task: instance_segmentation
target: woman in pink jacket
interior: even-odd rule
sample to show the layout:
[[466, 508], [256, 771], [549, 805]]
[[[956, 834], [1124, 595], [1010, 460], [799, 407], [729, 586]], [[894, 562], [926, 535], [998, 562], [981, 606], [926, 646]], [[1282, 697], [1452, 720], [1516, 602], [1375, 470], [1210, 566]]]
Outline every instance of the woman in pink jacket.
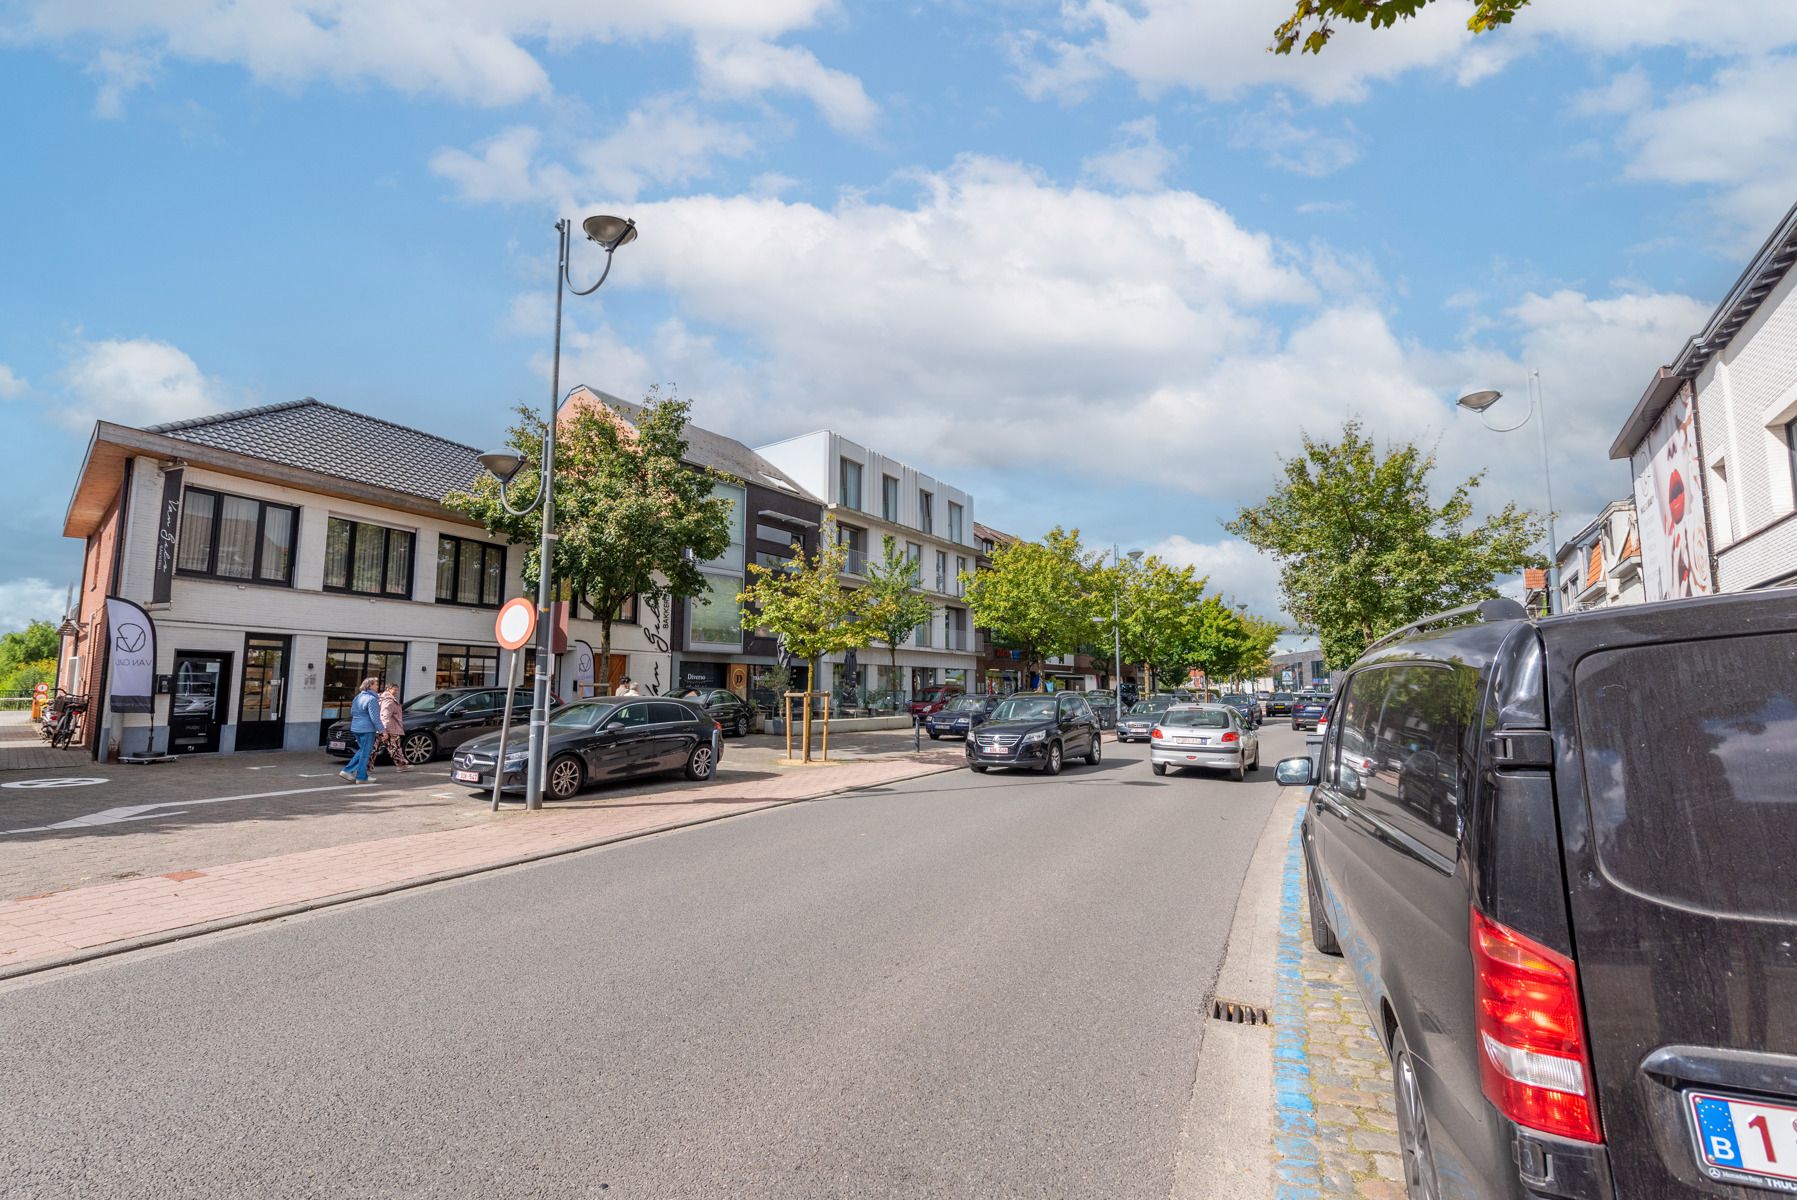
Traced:
[[409, 771], [411, 767], [404, 755], [402, 744], [404, 731], [403, 712], [397, 684], [389, 684], [380, 695], [379, 707], [382, 729], [380, 740], [390, 759], [400, 772]]

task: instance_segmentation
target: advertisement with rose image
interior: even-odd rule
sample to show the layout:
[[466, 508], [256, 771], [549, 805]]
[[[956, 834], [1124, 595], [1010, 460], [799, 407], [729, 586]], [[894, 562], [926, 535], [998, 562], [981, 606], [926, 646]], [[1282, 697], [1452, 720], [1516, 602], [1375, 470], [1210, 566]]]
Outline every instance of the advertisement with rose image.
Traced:
[[1688, 384], [1667, 408], [1631, 457], [1646, 596], [1649, 602], [1711, 594], [1714, 589], [1694, 410]]

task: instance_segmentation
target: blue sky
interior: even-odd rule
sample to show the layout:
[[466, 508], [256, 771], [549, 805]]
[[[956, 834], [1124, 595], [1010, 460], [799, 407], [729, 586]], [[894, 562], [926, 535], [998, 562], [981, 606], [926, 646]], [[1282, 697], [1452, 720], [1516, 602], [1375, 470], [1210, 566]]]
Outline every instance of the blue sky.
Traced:
[[425, 0], [80, 3], [0, 3], [0, 144], [9, 185], [0, 189], [0, 394], [19, 497], [0, 518], [0, 627], [56, 612], [80, 551], [57, 535], [93, 419], [139, 424], [309, 395], [479, 444], [496, 441], [510, 404], [546, 396], [554, 217], [600, 210], [636, 217], [643, 233], [597, 298], [570, 301], [564, 379], [627, 394], [669, 383], [695, 402], [695, 420], [755, 444], [828, 424], [975, 492], [978, 519], [1030, 536], [1056, 523], [1198, 564], [1222, 588], [1269, 610], [1277, 603], [1273, 568], [1225, 534], [1219, 520], [1265, 493], [1280, 454], [1356, 412], [1381, 436], [1436, 441], [1445, 471], [1489, 470], [1488, 500], [1539, 502], [1533, 438], [1488, 434], [1453, 414], [1452, 397], [1475, 386], [1514, 390], [1538, 366], [1550, 408], [1562, 533], [1627, 486], [1606, 446], [1653, 371], [1690, 335], [1797, 192], [1797, 7], [1786, 0], [1558, 0], [1526, 8], [1513, 28], [1474, 40], [1458, 0], [1384, 35], [1346, 30], [1320, 59], [1274, 59], [1263, 51], [1279, 2], [924, 3], [521, 0], [504, 6]]

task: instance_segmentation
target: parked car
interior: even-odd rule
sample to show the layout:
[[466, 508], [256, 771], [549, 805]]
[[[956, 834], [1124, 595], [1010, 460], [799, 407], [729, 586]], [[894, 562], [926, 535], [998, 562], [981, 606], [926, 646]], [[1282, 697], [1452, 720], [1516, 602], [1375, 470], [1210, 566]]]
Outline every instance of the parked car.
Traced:
[[676, 694], [675, 698], [698, 704], [712, 715], [726, 735], [746, 736], [752, 732], [758, 715], [756, 705], [726, 689], [714, 689], [690, 689]]
[[1292, 726], [1295, 730], [1316, 729], [1329, 709], [1330, 697], [1306, 694], [1295, 697], [1292, 707]]
[[1259, 735], [1235, 708], [1222, 704], [1175, 705], [1160, 716], [1151, 733], [1150, 764], [1154, 774], [1164, 776], [1170, 767], [1230, 771], [1238, 782], [1245, 780], [1247, 771], [1259, 767]]
[[[468, 687], [435, 690], [403, 704], [402, 755], [412, 766], [429, 761], [440, 752], [452, 750], [471, 739], [499, 731], [503, 720], [506, 689]], [[337, 721], [327, 728], [325, 748], [334, 757], [348, 759], [354, 754], [356, 743], [347, 721]], [[514, 698], [513, 725], [528, 722], [532, 698], [530, 690], [519, 688]]]
[[1238, 693], [1220, 695], [1218, 702], [1236, 709], [1250, 726], [1258, 727], [1262, 723], [1263, 717], [1262, 705], [1250, 694]]
[[1175, 703], [1174, 697], [1167, 695], [1150, 696], [1132, 706], [1119, 723], [1116, 734], [1119, 742], [1149, 741], [1157, 718]]
[[1268, 717], [1277, 716], [1290, 716], [1296, 698], [1295, 694], [1288, 692], [1274, 692], [1269, 696], [1265, 706], [1265, 712]]
[[1001, 702], [982, 726], [966, 739], [966, 759], [973, 772], [983, 773], [992, 767], [1023, 767], [1058, 775], [1067, 757], [1082, 757], [1089, 766], [1101, 761], [1102, 737], [1096, 717], [1080, 692], [1016, 694]]
[[924, 717], [941, 710], [948, 702], [965, 693], [964, 687], [959, 684], [950, 683], [928, 687], [919, 692], [909, 704], [909, 714], [915, 718]]
[[1747, 1196], [1749, 1187], [1792, 1192], [1797, 1166], [1797, 895], [1789, 866], [1797, 850], [1797, 591], [1781, 589], [1532, 619], [1515, 602], [1494, 600], [1409, 627], [1372, 646], [1348, 674], [1323, 742], [1321, 772], [1306, 758], [1280, 762], [1280, 782], [1313, 786], [1301, 832], [1316, 949], [1350, 955], [1360, 995], [1392, 1061], [1399, 1135], [1411, 1196], [1505, 1197]]
[[[591, 782], [666, 771], [682, 771], [689, 780], [702, 781], [712, 777], [722, 756], [722, 729], [708, 711], [695, 702], [669, 698], [612, 697], [577, 702], [555, 710], [549, 717], [545, 794], [556, 801], [570, 799]], [[495, 768], [503, 770], [502, 790], [523, 790], [527, 743], [521, 737], [507, 746], [504, 764], [497, 764], [498, 736], [488, 736], [465, 743], [453, 757], [451, 779], [483, 791], [491, 790]]]
[[924, 718], [923, 725], [930, 738], [936, 740], [944, 736], [967, 737], [971, 730], [981, 725], [1001, 701], [996, 697], [972, 694], [955, 697], [943, 708]]
[[1114, 729], [1117, 719], [1117, 699], [1115, 693], [1107, 690], [1089, 690], [1081, 693], [1099, 720], [1101, 729]]

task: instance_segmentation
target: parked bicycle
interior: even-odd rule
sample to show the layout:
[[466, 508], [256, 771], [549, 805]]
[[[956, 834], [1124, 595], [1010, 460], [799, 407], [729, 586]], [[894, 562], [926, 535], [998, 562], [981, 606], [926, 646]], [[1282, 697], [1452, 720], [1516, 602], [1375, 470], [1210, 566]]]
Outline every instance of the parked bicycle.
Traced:
[[49, 709], [45, 714], [40, 730], [40, 736], [54, 748], [66, 748], [74, 741], [81, 721], [89, 705], [86, 695], [76, 695], [58, 689]]

